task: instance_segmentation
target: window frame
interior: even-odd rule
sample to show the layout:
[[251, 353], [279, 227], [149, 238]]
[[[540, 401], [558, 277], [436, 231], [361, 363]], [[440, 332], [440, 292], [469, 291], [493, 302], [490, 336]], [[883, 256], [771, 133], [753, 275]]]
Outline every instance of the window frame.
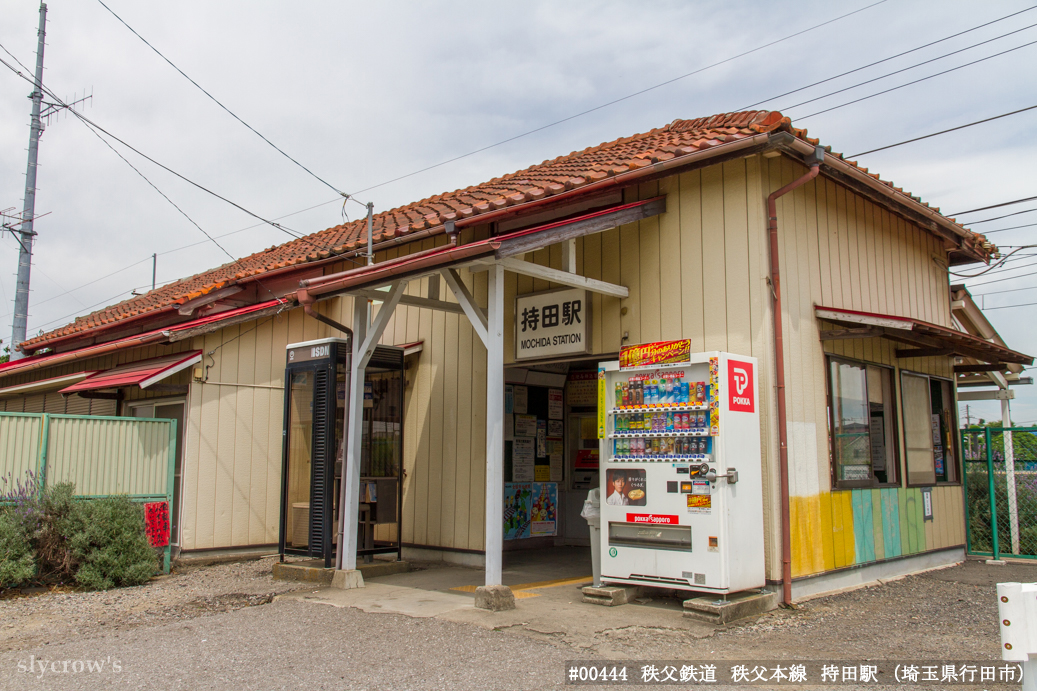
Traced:
[[[897, 409], [900, 403], [898, 393], [897, 367], [861, 360], [825, 352], [825, 368], [828, 432], [829, 467], [832, 491], [843, 491], [857, 489], [895, 488], [903, 486], [903, 478], [902, 455], [900, 445], [900, 416]], [[887, 467], [893, 469], [893, 480], [881, 483], [875, 476], [874, 463], [871, 464], [871, 480], [838, 480], [835, 452], [835, 412], [831, 366], [832, 362], [842, 363], [863, 368], [865, 373], [865, 386], [867, 386], [867, 367], [874, 367], [888, 372], [890, 376], [890, 398], [889, 405], [893, 407], [890, 416], [892, 430], [887, 430], [887, 439], [892, 438], [893, 459], [887, 460]]]
[[[909, 488], [942, 487], [960, 486], [962, 471], [960, 465], [959, 438], [956, 425], [950, 425], [950, 433], [951, 449], [944, 449], [944, 460], [946, 469], [952, 470], [953, 479], [941, 481], [935, 471], [935, 452], [932, 459], [934, 478], [933, 483], [912, 483], [907, 467], [906, 450], [907, 441], [905, 436], [905, 455], [904, 486]], [[950, 400], [945, 402], [945, 409], [950, 411], [954, 420], [957, 407], [956, 387], [953, 379], [914, 370], [900, 369], [901, 380], [904, 375], [920, 377], [927, 379], [927, 398], [930, 402], [929, 412], [932, 416], [931, 398], [932, 382], [935, 381], [947, 384]], [[906, 416], [908, 407], [903, 404], [903, 388], [901, 385], [901, 415]], [[905, 431], [907, 426], [906, 419], [902, 421]], [[948, 453], [952, 456], [949, 460]]]

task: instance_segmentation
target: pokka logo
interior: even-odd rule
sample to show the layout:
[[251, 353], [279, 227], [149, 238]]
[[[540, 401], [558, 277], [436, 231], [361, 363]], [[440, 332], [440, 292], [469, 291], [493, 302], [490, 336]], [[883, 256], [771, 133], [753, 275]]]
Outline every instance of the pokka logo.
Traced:
[[733, 412], [755, 412], [753, 378], [753, 367], [752, 363], [730, 360], [728, 364], [730, 397], [729, 402], [729, 409]]

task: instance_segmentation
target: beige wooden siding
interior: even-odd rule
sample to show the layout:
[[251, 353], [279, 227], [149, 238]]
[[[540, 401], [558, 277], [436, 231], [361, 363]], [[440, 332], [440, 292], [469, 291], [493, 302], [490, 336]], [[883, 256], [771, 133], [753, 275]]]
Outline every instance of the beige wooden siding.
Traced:
[[[951, 327], [946, 269], [934, 258], [943, 256], [939, 241], [914, 225], [821, 176], [777, 200], [778, 206], [789, 438], [790, 480], [793, 508], [792, 536], [795, 553], [806, 553], [799, 565], [802, 575], [853, 564], [854, 519], [851, 515], [843, 526], [832, 506], [850, 507], [848, 492], [832, 491], [828, 442], [826, 353], [879, 364], [951, 378], [953, 374], [951, 358], [895, 359], [896, 344], [878, 338], [820, 342], [819, 324], [813, 315], [815, 305], [911, 317]], [[926, 550], [962, 544], [965, 538], [960, 486], [938, 487], [933, 493], [937, 516], [924, 526]], [[805, 168], [781, 157], [763, 160], [762, 177], [764, 190], [775, 190], [804, 174]], [[881, 522], [876, 519], [876, 558], [882, 558]], [[839, 562], [843, 534], [848, 548], [848, 564]], [[772, 550], [769, 575], [777, 576]], [[896, 401], [900, 401], [899, 376], [895, 376]], [[904, 456], [902, 435], [899, 442], [901, 463]]]

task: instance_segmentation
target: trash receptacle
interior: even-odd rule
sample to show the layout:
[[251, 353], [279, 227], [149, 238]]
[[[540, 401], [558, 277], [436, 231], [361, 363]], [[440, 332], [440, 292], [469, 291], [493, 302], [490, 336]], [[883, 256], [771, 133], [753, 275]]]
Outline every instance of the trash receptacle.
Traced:
[[589, 491], [580, 515], [587, 521], [589, 528], [592, 563], [593, 585], [598, 587], [601, 581], [600, 506], [600, 488], [594, 488]]

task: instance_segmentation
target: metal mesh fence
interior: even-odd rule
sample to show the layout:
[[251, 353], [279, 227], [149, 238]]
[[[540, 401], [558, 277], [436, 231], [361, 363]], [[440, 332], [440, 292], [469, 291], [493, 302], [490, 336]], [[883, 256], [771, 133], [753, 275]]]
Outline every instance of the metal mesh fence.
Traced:
[[[962, 449], [964, 458], [966, 503], [969, 532], [969, 550], [973, 553], [1010, 556], [1037, 557], [1037, 428], [990, 429], [966, 429], [962, 433]], [[1011, 442], [1006, 450], [1006, 441], [1010, 436]]]

